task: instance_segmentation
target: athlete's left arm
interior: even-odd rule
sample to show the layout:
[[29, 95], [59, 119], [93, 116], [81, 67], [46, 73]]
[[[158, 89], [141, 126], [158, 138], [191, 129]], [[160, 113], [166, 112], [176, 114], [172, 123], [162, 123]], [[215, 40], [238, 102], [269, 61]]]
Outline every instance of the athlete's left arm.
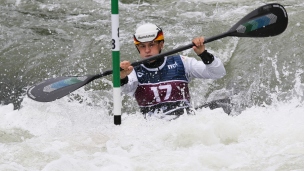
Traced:
[[[217, 79], [221, 78], [226, 75], [226, 71], [222, 62], [220, 59], [212, 55], [212, 60], [205, 60], [205, 62], [203, 57], [202, 61], [199, 61], [194, 58], [185, 56], [181, 56], [188, 78], [196, 78], [213, 79]], [[211, 54], [207, 52], [208, 53], [207, 55]], [[202, 59], [201, 55], [200, 56]]]

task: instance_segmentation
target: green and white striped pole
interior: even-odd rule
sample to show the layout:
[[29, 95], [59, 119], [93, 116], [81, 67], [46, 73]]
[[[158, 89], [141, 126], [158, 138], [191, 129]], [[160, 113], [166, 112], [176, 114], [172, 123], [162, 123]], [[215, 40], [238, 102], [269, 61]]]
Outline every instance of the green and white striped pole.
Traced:
[[113, 78], [113, 102], [114, 124], [116, 125], [120, 125], [121, 123], [121, 110], [122, 104], [121, 99], [120, 78], [120, 59], [119, 32], [119, 13], [118, 0], [111, 0], [111, 8], [112, 16], [111, 14], [112, 26], [112, 58]]

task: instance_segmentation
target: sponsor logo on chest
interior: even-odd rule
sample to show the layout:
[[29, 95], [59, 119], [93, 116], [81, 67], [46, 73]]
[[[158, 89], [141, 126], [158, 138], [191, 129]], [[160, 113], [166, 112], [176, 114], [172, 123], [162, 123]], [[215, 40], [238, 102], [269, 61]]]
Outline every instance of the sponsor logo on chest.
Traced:
[[141, 72], [137, 72], [137, 76], [140, 78], [145, 74]]
[[179, 65], [175, 62], [174, 64], [168, 65], [168, 69], [173, 69], [177, 67]]

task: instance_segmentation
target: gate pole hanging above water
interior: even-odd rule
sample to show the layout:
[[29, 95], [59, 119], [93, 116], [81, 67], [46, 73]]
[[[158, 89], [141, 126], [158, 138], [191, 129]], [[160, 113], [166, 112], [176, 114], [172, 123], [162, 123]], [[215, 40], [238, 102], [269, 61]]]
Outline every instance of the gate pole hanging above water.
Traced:
[[121, 112], [122, 104], [121, 99], [120, 78], [120, 56], [119, 35], [119, 11], [118, 0], [111, 0], [111, 11], [112, 31], [112, 58], [113, 78], [113, 103], [114, 123], [116, 125], [120, 125], [121, 123]]

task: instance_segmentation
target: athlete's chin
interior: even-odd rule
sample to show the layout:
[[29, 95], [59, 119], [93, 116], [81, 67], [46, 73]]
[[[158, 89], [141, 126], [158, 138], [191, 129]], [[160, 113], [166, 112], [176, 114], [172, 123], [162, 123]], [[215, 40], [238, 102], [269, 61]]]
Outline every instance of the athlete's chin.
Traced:
[[[145, 60], [151, 58], [149, 57], [153, 57], [153, 55], [148, 55], [146, 56], [142, 56], [142, 60], [143, 58]], [[154, 60], [150, 61], [146, 61], [149, 63], [156, 61]]]
[[[145, 56], [145, 59], [147, 59], [153, 56], [154, 55], [148, 55], [150, 56]], [[150, 60], [152, 61], [148, 61], [148, 63], [152, 63], [156, 61], [154, 60]]]
[[149, 56], [145, 56], [141, 58], [145, 60], [151, 58], [149, 57], [153, 57], [151, 55]]

